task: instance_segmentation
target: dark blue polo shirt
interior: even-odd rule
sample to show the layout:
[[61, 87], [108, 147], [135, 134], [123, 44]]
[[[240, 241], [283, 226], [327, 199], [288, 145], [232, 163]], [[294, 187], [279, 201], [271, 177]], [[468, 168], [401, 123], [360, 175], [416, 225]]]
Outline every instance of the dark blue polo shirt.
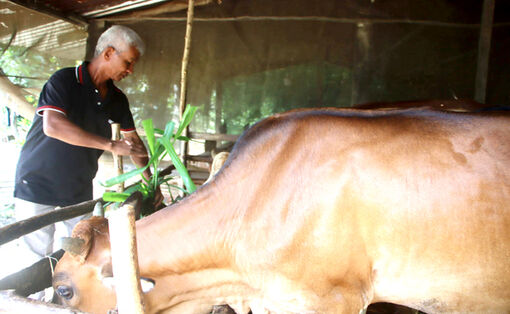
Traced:
[[87, 69], [88, 62], [74, 68], [64, 68], [52, 75], [41, 91], [37, 111], [21, 152], [16, 171], [14, 196], [21, 199], [45, 205], [65, 206], [75, 204], [92, 199], [92, 181], [96, 174], [98, 167], [98, 159], [104, 151], [71, 145], [56, 139], [46, 136], [43, 131], [42, 111], [47, 110], [54, 110], [66, 115], [69, 120], [84, 130], [111, 139], [111, 123], [120, 123], [122, 131], [126, 132], [135, 131], [134, 124], [127, 98], [112, 82], [108, 82], [108, 93], [105, 99], [101, 98], [98, 91], [92, 82]]

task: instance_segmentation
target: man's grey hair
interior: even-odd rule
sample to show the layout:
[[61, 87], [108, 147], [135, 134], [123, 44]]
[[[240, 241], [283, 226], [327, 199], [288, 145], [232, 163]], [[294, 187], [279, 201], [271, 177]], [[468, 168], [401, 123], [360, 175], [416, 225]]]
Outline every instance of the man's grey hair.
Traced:
[[118, 25], [114, 25], [101, 34], [98, 40], [95, 50], [94, 57], [99, 56], [107, 47], [112, 47], [119, 52], [122, 52], [129, 49], [132, 46], [136, 48], [141, 55], [143, 55], [145, 50], [145, 44], [136, 32], [129, 28], [125, 26]]

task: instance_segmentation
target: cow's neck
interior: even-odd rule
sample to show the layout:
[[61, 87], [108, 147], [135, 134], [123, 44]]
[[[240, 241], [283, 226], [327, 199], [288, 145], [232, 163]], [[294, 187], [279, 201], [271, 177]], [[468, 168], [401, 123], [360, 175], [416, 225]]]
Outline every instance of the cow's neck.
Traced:
[[[229, 215], [228, 206], [222, 206], [222, 201], [215, 196], [214, 188], [206, 186], [201, 191], [188, 197], [181, 202], [141, 220], [137, 224], [137, 234], [140, 269], [143, 277], [144, 273], [150, 270], [151, 274], [145, 275], [178, 274], [202, 270], [206, 268], [221, 268], [229, 263], [227, 253], [223, 248], [229, 235], [222, 232], [224, 230], [236, 230], [236, 226], [231, 226], [236, 220]], [[157, 251], [161, 254], [153, 254]], [[214, 208], [210, 205], [214, 203]]]

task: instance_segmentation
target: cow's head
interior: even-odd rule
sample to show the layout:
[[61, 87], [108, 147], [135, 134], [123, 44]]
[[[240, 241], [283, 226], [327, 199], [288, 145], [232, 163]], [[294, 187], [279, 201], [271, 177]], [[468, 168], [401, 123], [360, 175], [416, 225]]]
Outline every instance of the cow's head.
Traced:
[[53, 287], [56, 293], [61, 298], [62, 303], [87, 312], [96, 313], [105, 313], [110, 309], [116, 309], [116, 297], [114, 287], [108, 284], [109, 279], [113, 276], [112, 272], [108, 226], [108, 221], [102, 217], [92, 217], [91, 219], [80, 221], [75, 227], [72, 234], [72, 238], [68, 239], [64, 245], [66, 252], [56, 266], [53, 278]]
[[91, 313], [105, 313], [116, 308], [116, 297], [113, 279], [108, 222], [104, 217], [95, 216], [87, 220], [80, 221], [73, 230], [72, 237], [63, 239], [63, 248], [67, 251], [56, 265], [53, 280], [53, 288], [63, 304]]

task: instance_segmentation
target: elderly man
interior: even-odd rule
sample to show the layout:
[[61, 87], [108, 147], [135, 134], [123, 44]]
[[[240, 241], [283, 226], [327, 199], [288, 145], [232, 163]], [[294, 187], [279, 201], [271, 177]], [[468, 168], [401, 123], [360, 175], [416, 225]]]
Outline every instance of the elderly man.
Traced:
[[[52, 75], [41, 92], [37, 110], [33, 123], [21, 152], [16, 172], [15, 185], [15, 203], [16, 219], [20, 220], [53, 210], [57, 206], [66, 206], [92, 199], [92, 181], [98, 169], [98, 159], [104, 150], [120, 155], [129, 156], [139, 166], [145, 166], [148, 161], [146, 149], [135, 130], [135, 126], [126, 96], [112, 83], [122, 79], [133, 72], [134, 65], [144, 52], [144, 43], [134, 31], [124, 26], [112, 26], [99, 37], [93, 61], [85, 62], [75, 68], [64, 68]], [[24, 237], [24, 242], [35, 255], [34, 259], [43, 257], [52, 252], [55, 226], [51, 225]], [[111, 140], [111, 123], [120, 123], [124, 140], [115, 141]], [[79, 218], [65, 221], [69, 234]], [[162, 197], [160, 192], [155, 202], [161, 202]], [[144, 174], [148, 179], [151, 175], [149, 169]]]

